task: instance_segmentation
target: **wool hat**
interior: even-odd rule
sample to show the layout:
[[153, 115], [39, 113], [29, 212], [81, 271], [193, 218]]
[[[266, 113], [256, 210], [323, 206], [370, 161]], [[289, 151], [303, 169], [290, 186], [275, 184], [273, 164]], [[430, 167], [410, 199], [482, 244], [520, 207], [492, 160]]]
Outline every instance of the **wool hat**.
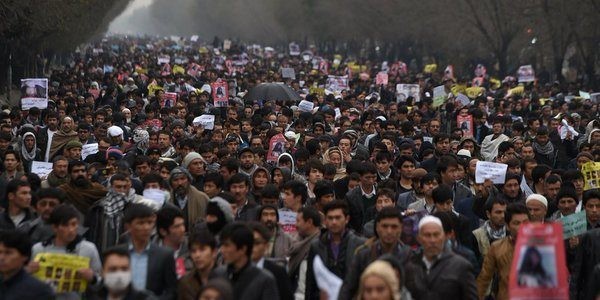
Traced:
[[547, 208], [548, 206], [548, 202], [546, 197], [540, 194], [532, 194], [527, 197], [525, 202], [526, 204], [531, 201], [534, 200], [536, 200], [540, 202]]
[[191, 182], [192, 178], [191, 175], [186, 168], [182, 167], [175, 167], [170, 173], [169, 182], [170, 182], [179, 177], [183, 176], [187, 176], [187, 177]]
[[184, 158], [181, 165], [182, 167], [187, 168], [192, 161], [196, 159], [199, 159], [206, 164], [206, 161], [199, 153], [195, 152], [189, 152]]
[[119, 149], [115, 147], [109, 147], [106, 152], [106, 157], [107, 161], [110, 157], [116, 158], [114, 159], [119, 160], [123, 158], [123, 152]]
[[77, 140], [71, 140], [66, 144], [64, 148], [65, 150], [69, 150], [75, 148], [82, 148], [82, 143]]

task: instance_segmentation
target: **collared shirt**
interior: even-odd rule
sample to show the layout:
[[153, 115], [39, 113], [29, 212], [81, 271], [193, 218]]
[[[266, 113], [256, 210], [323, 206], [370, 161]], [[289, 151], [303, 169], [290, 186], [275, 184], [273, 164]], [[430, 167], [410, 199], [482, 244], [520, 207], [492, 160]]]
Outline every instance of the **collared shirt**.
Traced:
[[259, 269], [264, 269], [264, 264], [265, 260], [264, 257], [260, 257], [262, 258], [256, 263], [256, 267], [261, 268]]
[[435, 260], [431, 261], [428, 260], [425, 255], [423, 255], [422, 260], [426, 267], [427, 273], [428, 275], [430, 271], [433, 266], [437, 260], [439, 260], [442, 254], [439, 254], [436, 258]]
[[374, 185], [373, 188], [371, 192], [370, 193], [366, 193], [363, 189], [361, 185], [359, 185], [360, 189], [361, 189], [361, 193], [363, 197], [370, 198], [374, 197], [376, 194], [376, 189]]
[[140, 290], [146, 290], [146, 284], [148, 268], [149, 259], [149, 255], [150, 241], [144, 250], [140, 253], [136, 252], [133, 246], [133, 244], [129, 243], [129, 250], [131, 258], [132, 283], [135, 289]]

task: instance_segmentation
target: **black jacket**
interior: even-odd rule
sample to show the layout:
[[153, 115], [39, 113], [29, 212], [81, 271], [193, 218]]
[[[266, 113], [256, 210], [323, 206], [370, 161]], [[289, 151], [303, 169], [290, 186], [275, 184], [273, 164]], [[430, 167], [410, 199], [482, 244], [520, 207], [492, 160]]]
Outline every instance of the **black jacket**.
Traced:
[[595, 299], [595, 295], [590, 294], [592, 290], [588, 288], [594, 283], [594, 267], [600, 263], [600, 227], [587, 232], [580, 237], [580, 241], [575, 258], [570, 286], [570, 299], [577, 300], [582, 300]]
[[476, 283], [471, 264], [464, 258], [454, 253], [450, 249], [446, 249], [437, 260], [433, 264], [429, 273], [423, 260], [423, 254], [419, 253], [411, 257], [407, 263], [406, 272], [406, 286], [415, 300], [436, 300], [440, 299], [447, 300], [469, 300], [478, 298]]
[[38, 280], [22, 269], [16, 274], [7, 280], [0, 281], [0, 299], [7, 300], [43, 299], [54, 299], [54, 294], [50, 286]]
[[314, 258], [318, 255], [329, 270], [340, 278], [344, 278], [345, 274], [349, 271], [353, 258], [357, 248], [365, 243], [365, 239], [356, 235], [352, 231], [348, 230], [344, 235], [339, 246], [339, 253], [337, 258], [334, 258], [330, 245], [329, 231], [324, 232], [319, 238], [312, 241], [307, 260], [305, 299], [310, 300], [315, 299], [313, 300], [319, 299], [319, 289], [314, 276], [313, 265]]
[[[127, 293], [122, 300], [153, 300], [158, 299], [153, 295], [146, 291], [142, 291], [136, 290], [130, 285], [128, 289]], [[93, 300], [103, 300], [108, 299], [108, 291], [104, 286], [98, 291], [90, 296], [86, 299]]]
[[[365, 218], [367, 213], [367, 209], [373, 206], [366, 205], [362, 195], [362, 190], [360, 186], [353, 189], [346, 194], [346, 202], [348, 203], [350, 215], [349, 227], [358, 233], [361, 233], [364, 225], [366, 222]], [[373, 200], [373, 205], [375, 202]]]
[[216, 269], [215, 272], [216, 276], [229, 280], [233, 287], [234, 299], [255, 300], [269, 300], [280, 299], [276, 281], [273, 275], [267, 271], [258, 268], [250, 263], [249, 263], [236, 274], [231, 266], [222, 266]]
[[280, 298], [278, 298], [284, 300], [287, 299], [293, 299], [293, 291], [291, 285], [290, 279], [285, 268], [281, 266], [276, 263], [269, 260], [264, 260], [264, 269], [268, 271], [273, 275], [276, 280], [279, 294]]

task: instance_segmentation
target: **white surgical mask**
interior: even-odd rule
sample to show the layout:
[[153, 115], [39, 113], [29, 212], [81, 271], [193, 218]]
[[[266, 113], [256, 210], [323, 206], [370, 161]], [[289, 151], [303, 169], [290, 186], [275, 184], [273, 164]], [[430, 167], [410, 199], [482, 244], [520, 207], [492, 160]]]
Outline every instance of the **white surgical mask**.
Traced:
[[104, 285], [111, 291], [123, 291], [128, 287], [131, 282], [131, 271], [118, 271], [116, 272], [106, 273], [104, 276]]

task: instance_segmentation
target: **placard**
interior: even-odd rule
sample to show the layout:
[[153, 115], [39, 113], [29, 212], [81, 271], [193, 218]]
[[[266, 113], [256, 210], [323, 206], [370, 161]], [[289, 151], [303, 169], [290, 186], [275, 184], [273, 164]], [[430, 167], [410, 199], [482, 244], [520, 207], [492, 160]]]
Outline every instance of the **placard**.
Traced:
[[28, 110], [33, 107], [37, 107], [41, 109], [46, 109], [48, 105], [48, 78], [29, 78], [27, 79], [21, 79], [21, 106], [22, 110]]
[[289, 54], [292, 56], [296, 56], [300, 55], [300, 48], [298, 44], [294, 43], [290, 43], [289, 46]]
[[283, 78], [295, 79], [295, 70], [292, 68], [281, 68], [281, 73]]
[[599, 188], [600, 184], [600, 162], [588, 162], [584, 164], [583, 163], [581, 171], [584, 177], [584, 190], [588, 190], [592, 189]]
[[483, 161], [478, 161], [476, 165], [475, 182], [478, 183], [483, 183], [486, 179], [490, 179], [495, 184], [504, 184], [508, 165], [507, 164], [491, 162]]
[[208, 130], [212, 130], [214, 129], [215, 117], [214, 115], [205, 114], [197, 117], [192, 121], [193, 125], [198, 126], [202, 126], [204, 129]]
[[387, 72], [378, 72], [376, 76], [376, 85], [387, 85], [388, 83], [388, 76]]
[[535, 74], [532, 65], [524, 65], [520, 67], [519, 68], [517, 72], [518, 82], [531, 82], [535, 81]]
[[211, 87], [214, 104], [214, 107], [227, 107], [228, 105], [228, 89], [227, 82], [223, 80], [219, 79], [217, 81], [211, 84]]
[[85, 292], [87, 285], [87, 281], [77, 275], [77, 270], [88, 268], [90, 267], [90, 258], [86, 257], [68, 254], [50, 253], [40, 253], [35, 256], [34, 261], [38, 262], [40, 267], [37, 272], [32, 274], [37, 278], [43, 282], [48, 283], [53, 289], [57, 293], [76, 292], [81, 293]]
[[53, 163], [49, 162], [36, 161], [32, 161], [31, 168], [31, 173], [37, 174], [41, 179], [46, 178], [53, 168]]
[[197, 42], [199, 38], [199, 36], [197, 35], [193, 35], [190, 37], [190, 41], [193, 42]]
[[445, 101], [447, 96], [444, 85], [440, 85], [440, 86], [435, 87], [433, 91], [433, 105], [432, 103], [433, 108], [436, 108], [444, 104]]
[[298, 107], [299, 111], [304, 112], [312, 112], [312, 111], [314, 107], [314, 103], [306, 100], [302, 100], [299, 104]]
[[349, 89], [348, 82], [348, 77], [346, 76], [328, 76], [327, 78], [326, 85], [326, 89], [327, 89], [334, 92], [338, 91], [339, 93], [340, 91]]
[[577, 212], [572, 214], [558, 219], [558, 222], [562, 223], [564, 239], [568, 239], [572, 237], [581, 235], [587, 231], [587, 223], [586, 210], [581, 210], [583, 211]]
[[223, 43], [223, 49], [224, 51], [228, 51], [231, 47], [232, 44], [231, 40], [227, 39], [225, 39]]
[[462, 104], [464, 106], [466, 106], [470, 104], [471, 100], [465, 95], [461, 93], [458, 93], [456, 97], [456, 100]]
[[417, 84], [397, 84], [396, 87], [396, 92], [397, 102], [406, 102], [407, 98], [409, 97], [413, 97], [415, 103], [420, 102], [420, 86]]
[[170, 56], [168, 55], [162, 55], [158, 57], [157, 61], [158, 65], [164, 64], [168, 64], [170, 61]]
[[295, 233], [297, 230], [296, 224], [297, 216], [297, 212], [296, 212], [289, 210], [282, 209], [278, 210], [279, 219], [279, 223], [281, 226], [284, 232], [289, 233]]
[[165, 92], [161, 103], [161, 107], [174, 107], [176, 103], [177, 99], [177, 93], [171, 92]]
[[562, 226], [557, 223], [525, 223], [519, 228], [509, 278], [509, 300], [534, 300], [548, 299], [565, 300], [569, 299], [569, 290], [567, 278], [568, 274], [566, 263]]
[[457, 115], [457, 125], [463, 132], [463, 137], [473, 137], [473, 118], [470, 114], [465, 116], [459, 115]]
[[82, 145], [81, 156], [83, 160], [88, 156], [96, 153], [100, 151], [99, 150], [98, 143], [93, 143], [89, 144], [86, 144]]
[[285, 144], [287, 141], [284, 135], [282, 134], [277, 134], [270, 139], [269, 145], [269, 149], [267, 155], [267, 162], [277, 162], [279, 156], [285, 152]]

